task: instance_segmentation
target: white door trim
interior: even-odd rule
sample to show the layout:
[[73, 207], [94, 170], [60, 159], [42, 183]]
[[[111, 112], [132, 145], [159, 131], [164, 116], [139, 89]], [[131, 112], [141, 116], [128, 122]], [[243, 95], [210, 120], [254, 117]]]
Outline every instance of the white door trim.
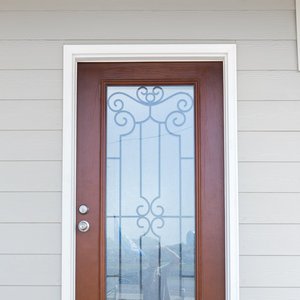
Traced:
[[300, 72], [300, 0], [296, 0], [296, 19], [297, 35], [297, 45], [298, 61], [298, 69]]
[[232, 44], [165, 44], [153, 45], [138, 45], [72, 45], [64, 46], [64, 68], [63, 85], [64, 89], [63, 98], [63, 169], [62, 192], [62, 300], [75, 300], [75, 253], [76, 223], [75, 215], [76, 199], [76, 118], [77, 62], [134, 62], [157, 61], [223, 61], [224, 65], [224, 150], [225, 172], [225, 202], [226, 274], [226, 300], [239, 300], [239, 249], [238, 208], [238, 183], [237, 136], [237, 103], [236, 68], [236, 46]]

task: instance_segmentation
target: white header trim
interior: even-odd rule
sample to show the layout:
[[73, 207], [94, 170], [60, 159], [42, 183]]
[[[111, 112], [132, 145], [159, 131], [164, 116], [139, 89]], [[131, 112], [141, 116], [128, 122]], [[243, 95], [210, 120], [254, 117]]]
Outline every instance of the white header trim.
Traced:
[[296, 15], [297, 37], [297, 42], [298, 58], [298, 69], [300, 72], [300, 0], [296, 0]]
[[184, 44], [146, 45], [72, 45], [64, 46], [64, 65], [63, 124], [63, 166], [62, 221], [62, 300], [75, 300], [75, 253], [76, 223], [75, 217], [76, 201], [76, 109], [77, 97], [76, 93], [77, 71], [77, 62], [133, 62], [156, 61], [224, 61], [224, 150], [225, 172], [225, 206], [226, 272], [226, 300], [239, 300], [239, 244], [238, 211], [237, 130], [237, 109], [236, 46], [227, 44]]

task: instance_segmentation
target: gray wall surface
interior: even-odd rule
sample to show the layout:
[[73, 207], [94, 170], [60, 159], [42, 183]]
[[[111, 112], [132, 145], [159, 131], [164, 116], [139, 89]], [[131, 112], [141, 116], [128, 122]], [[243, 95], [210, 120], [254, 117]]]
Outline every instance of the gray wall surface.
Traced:
[[238, 54], [238, 110], [240, 218], [240, 280], [241, 300], [300, 300], [300, 73], [297, 69], [295, 8], [294, 0], [185, 0], [114, 0], [110, 1], [98, 0], [77, 1], [65, 0], [0, 0], [0, 242], [0, 298], [7, 300], [60, 300], [61, 236], [61, 170], [62, 148], [62, 65], [63, 45], [68, 44], [139, 43], [236, 43]]

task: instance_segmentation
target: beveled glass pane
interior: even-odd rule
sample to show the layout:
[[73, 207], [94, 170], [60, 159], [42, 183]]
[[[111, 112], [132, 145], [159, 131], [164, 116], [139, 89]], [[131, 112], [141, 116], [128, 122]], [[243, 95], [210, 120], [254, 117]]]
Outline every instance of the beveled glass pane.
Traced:
[[134, 299], [159, 300], [195, 298], [195, 185], [194, 140], [194, 85], [165, 85], [163, 86], [107, 86], [107, 166], [106, 243], [107, 299]]

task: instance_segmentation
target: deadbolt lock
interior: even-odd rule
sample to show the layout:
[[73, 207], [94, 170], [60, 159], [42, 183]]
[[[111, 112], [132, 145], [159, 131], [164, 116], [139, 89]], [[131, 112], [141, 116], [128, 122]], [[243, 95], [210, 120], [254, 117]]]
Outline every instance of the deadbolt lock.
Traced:
[[90, 226], [89, 222], [88, 222], [84, 220], [82, 221], [80, 221], [78, 225], [78, 229], [79, 231], [85, 233], [83, 232], [87, 232], [90, 228]]
[[79, 206], [78, 210], [80, 214], [84, 215], [88, 213], [89, 209], [87, 205], [83, 204]]

